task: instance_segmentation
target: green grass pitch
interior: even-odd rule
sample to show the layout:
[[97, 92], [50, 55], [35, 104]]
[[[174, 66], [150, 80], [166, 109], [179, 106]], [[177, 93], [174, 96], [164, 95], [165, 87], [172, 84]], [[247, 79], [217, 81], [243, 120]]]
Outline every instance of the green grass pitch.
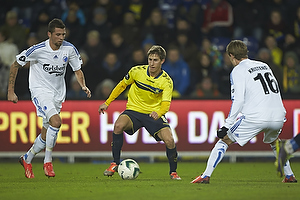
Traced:
[[[300, 188], [299, 183], [281, 183], [282, 178], [277, 177], [275, 168], [273, 162], [249, 162], [235, 163], [221, 162], [215, 170], [209, 184], [191, 184], [190, 182], [205, 169], [206, 162], [178, 162], [178, 173], [182, 179], [181, 181], [170, 180], [168, 173], [168, 162], [163, 162], [151, 163], [139, 162], [141, 172], [137, 179], [133, 180], [122, 180], [117, 173], [112, 177], [104, 177], [102, 173], [109, 165], [109, 163], [104, 164], [82, 163], [69, 164], [56, 161], [53, 163], [56, 177], [52, 178], [47, 178], [44, 174], [41, 162], [33, 162], [33, 170], [35, 174], [35, 179], [26, 179], [24, 175], [24, 171], [20, 164], [16, 161], [16, 163], [0, 163], [0, 200], [34, 200], [38, 199], [49, 200], [60, 199], [64, 200], [68, 199], [72, 200], [76, 199], [85, 200], [100, 199], [104, 200], [108, 199], [135, 200], [139, 199], [144, 200], [169, 200], [212, 199], [216, 200], [221, 199], [239, 199], [248, 200], [269, 199], [273, 200], [278, 199], [299, 199], [300, 193]], [[300, 162], [295, 162], [291, 164], [296, 177], [300, 178]]]

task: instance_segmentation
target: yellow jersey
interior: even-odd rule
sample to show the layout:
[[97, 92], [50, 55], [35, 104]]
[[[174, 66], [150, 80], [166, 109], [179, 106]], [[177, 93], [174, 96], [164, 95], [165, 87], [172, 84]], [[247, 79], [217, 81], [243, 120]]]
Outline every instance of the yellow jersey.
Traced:
[[157, 111], [160, 109], [162, 101], [166, 101], [171, 102], [173, 89], [173, 82], [169, 75], [163, 70], [157, 77], [150, 77], [148, 70], [149, 65], [142, 65], [136, 66], [131, 68], [127, 75], [125, 76], [123, 80], [127, 85], [131, 85], [128, 95], [128, 101], [126, 107], [127, 110], [132, 110], [138, 112], [147, 114], [153, 111]]

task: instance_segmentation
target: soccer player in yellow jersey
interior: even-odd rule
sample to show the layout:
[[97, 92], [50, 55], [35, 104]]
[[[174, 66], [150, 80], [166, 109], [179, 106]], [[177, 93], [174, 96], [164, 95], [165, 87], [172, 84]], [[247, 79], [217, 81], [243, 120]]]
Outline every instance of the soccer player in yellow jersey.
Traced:
[[162, 64], [164, 63], [166, 56], [166, 52], [162, 46], [154, 45], [148, 50], [148, 65], [143, 65], [132, 67], [124, 78], [118, 84], [113, 90], [108, 98], [104, 103], [100, 105], [98, 110], [99, 114], [104, 113], [112, 101], [116, 99], [126, 88], [129, 85], [131, 85], [128, 95], [128, 100], [125, 111], [119, 116], [114, 125], [112, 148], [112, 152], [114, 160], [111, 164], [109, 168], [104, 171], [104, 176], [112, 176], [117, 170], [118, 165], [120, 162], [120, 154], [123, 143], [123, 131], [130, 135], [134, 134], [139, 129], [143, 127], [158, 141], [163, 141], [166, 146], [166, 152], [170, 167], [170, 178], [176, 180], [181, 180], [176, 171], [177, 167], [177, 152], [176, 147], [169, 124], [164, 115], [168, 112], [172, 96], [173, 86], [173, 81], [166, 72], [162, 70]]

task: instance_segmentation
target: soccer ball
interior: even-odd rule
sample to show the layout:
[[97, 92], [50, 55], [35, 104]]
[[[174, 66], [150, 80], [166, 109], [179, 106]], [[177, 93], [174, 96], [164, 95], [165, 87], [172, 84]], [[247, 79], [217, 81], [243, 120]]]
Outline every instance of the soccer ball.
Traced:
[[139, 174], [140, 170], [138, 163], [135, 160], [131, 159], [125, 159], [119, 164], [118, 168], [118, 172], [121, 178], [125, 180], [132, 180], [137, 178]]

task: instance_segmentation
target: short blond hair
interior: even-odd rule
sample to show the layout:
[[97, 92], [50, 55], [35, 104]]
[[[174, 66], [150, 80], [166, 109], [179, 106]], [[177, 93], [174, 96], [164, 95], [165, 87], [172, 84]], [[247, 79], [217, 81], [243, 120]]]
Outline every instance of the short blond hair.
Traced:
[[165, 49], [161, 46], [158, 45], [154, 45], [148, 50], [147, 55], [149, 58], [149, 55], [154, 54], [158, 55], [161, 60], [164, 60], [166, 57], [166, 53]]
[[248, 58], [248, 51], [247, 46], [243, 41], [239, 40], [233, 40], [227, 45], [226, 49], [226, 53], [230, 56], [230, 54], [234, 56], [237, 60], [241, 60], [243, 58]]

